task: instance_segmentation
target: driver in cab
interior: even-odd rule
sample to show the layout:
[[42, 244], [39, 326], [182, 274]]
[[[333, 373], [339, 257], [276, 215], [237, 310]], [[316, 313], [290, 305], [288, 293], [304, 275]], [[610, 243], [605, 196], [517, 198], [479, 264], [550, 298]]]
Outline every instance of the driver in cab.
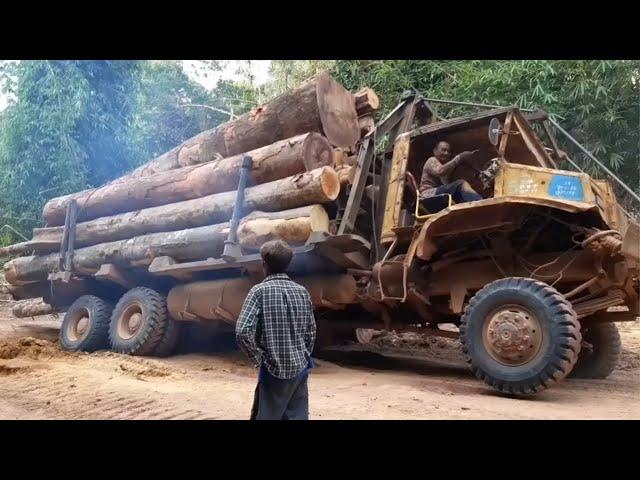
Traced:
[[451, 148], [448, 142], [444, 141], [439, 141], [433, 151], [433, 156], [429, 157], [424, 165], [419, 189], [421, 199], [425, 199], [436, 195], [449, 194], [456, 203], [460, 203], [481, 200], [483, 197], [475, 191], [467, 181], [460, 179], [450, 182], [448, 178], [459, 164], [469, 161], [479, 150], [461, 152], [451, 160]]

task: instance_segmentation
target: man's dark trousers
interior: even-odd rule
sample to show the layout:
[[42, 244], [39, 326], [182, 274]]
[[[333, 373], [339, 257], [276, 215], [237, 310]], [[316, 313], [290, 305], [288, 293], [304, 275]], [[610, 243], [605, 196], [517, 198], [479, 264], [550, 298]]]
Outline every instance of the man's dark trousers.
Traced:
[[457, 203], [469, 202], [474, 201], [482, 200], [483, 197], [473, 190], [471, 186], [465, 180], [457, 180], [453, 182], [439, 186], [435, 191], [435, 195], [450, 194], [453, 200]]
[[308, 374], [306, 370], [296, 378], [290, 379], [280, 379], [269, 374], [265, 369], [261, 369], [259, 382], [255, 390], [254, 399], [251, 415], [251, 420], [308, 420]]

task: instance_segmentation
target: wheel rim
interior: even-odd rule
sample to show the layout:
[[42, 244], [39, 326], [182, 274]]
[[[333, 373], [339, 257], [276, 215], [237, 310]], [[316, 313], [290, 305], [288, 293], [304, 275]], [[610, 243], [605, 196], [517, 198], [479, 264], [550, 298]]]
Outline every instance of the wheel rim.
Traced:
[[91, 317], [91, 312], [86, 308], [81, 308], [76, 312], [67, 325], [66, 330], [66, 335], [72, 342], [77, 342], [83, 339], [88, 333], [92, 318]]
[[516, 305], [507, 305], [493, 311], [485, 319], [482, 336], [484, 347], [492, 358], [503, 365], [512, 366], [519, 366], [527, 363], [537, 356], [541, 348], [543, 337], [541, 324], [538, 318], [522, 306]]
[[119, 316], [117, 324], [117, 332], [119, 337], [126, 340], [135, 336], [140, 330], [143, 323], [143, 316], [141, 304], [135, 303], [125, 308], [121, 315]]

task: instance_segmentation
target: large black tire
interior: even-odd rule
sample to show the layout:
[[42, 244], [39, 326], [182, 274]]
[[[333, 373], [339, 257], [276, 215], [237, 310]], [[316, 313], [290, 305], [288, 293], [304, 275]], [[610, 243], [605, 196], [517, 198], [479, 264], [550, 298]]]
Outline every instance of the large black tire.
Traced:
[[603, 379], [610, 375], [618, 365], [621, 354], [621, 341], [617, 326], [613, 323], [591, 323], [584, 327], [582, 331], [582, 335], [585, 342], [591, 344], [592, 349], [583, 348], [571, 376], [577, 378]]
[[472, 370], [477, 377], [500, 392], [517, 395], [526, 395], [538, 392], [561, 380], [571, 372], [577, 360], [581, 345], [580, 325], [570, 303], [556, 290], [547, 284], [528, 278], [507, 278], [491, 282], [474, 295], [465, 309], [460, 326], [460, 337], [463, 351]]
[[160, 341], [154, 350], [153, 355], [159, 357], [166, 357], [172, 354], [176, 348], [181, 327], [181, 324], [170, 318], [167, 318], [167, 326], [163, 335]]
[[98, 297], [91, 295], [84, 295], [74, 301], [65, 314], [60, 331], [60, 341], [62, 349], [68, 351], [82, 351], [91, 352], [109, 348], [109, 339], [108, 335], [111, 313], [113, 309], [112, 305]]
[[116, 305], [111, 316], [109, 331], [109, 337], [112, 349], [117, 352], [135, 355], [151, 355], [161, 342], [169, 324], [165, 297], [153, 290], [145, 287], [136, 287], [125, 293]]

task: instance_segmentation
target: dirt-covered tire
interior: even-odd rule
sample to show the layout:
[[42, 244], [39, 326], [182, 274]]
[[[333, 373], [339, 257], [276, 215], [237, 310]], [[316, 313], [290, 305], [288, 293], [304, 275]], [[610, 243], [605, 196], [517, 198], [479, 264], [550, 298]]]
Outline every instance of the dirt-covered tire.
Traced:
[[91, 352], [109, 348], [109, 339], [108, 335], [111, 313], [113, 309], [112, 305], [98, 297], [91, 295], [84, 295], [74, 301], [65, 314], [60, 331], [60, 341], [62, 349], [66, 351], [82, 351]]
[[502, 393], [518, 395], [524, 395], [536, 393], [563, 379], [570, 373], [577, 361], [581, 345], [580, 325], [570, 303], [554, 288], [542, 282], [527, 278], [514, 278], [496, 280], [487, 285], [472, 297], [462, 316], [460, 328], [460, 338], [463, 352], [475, 376]]
[[161, 342], [169, 324], [166, 305], [166, 298], [154, 290], [144, 287], [136, 287], [125, 293], [116, 305], [111, 316], [109, 331], [109, 338], [112, 350], [116, 352], [134, 355], [151, 355]]
[[163, 335], [160, 341], [153, 352], [153, 355], [159, 357], [166, 357], [170, 355], [175, 351], [177, 344], [181, 326], [179, 322], [177, 322], [170, 318], [167, 318], [167, 326]]
[[617, 326], [613, 323], [596, 323], [594, 322], [584, 327], [582, 331], [583, 340], [592, 346], [592, 349], [583, 348], [571, 376], [577, 378], [603, 379], [610, 375], [615, 369], [619, 362], [621, 354], [621, 341]]

